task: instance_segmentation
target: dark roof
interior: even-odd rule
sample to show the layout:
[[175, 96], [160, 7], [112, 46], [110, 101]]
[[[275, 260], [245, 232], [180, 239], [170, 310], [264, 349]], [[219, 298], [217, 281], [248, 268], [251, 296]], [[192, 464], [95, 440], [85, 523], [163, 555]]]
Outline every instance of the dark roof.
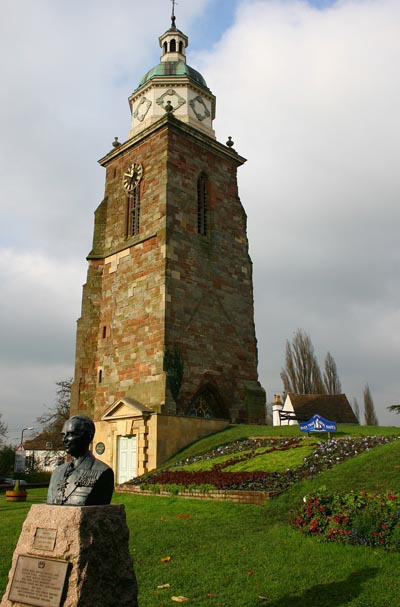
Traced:
[[41, 450], [39, 451], [45, 450], [50, 451], [57, 450], [57, 445], [54, 444], [54, 440], [47, 432], [42, 432], [42, 433], [33, 438], [29, 440], [24, 440], [24, 446], [26, 450]]
[[359, 423], [355, 415], [345, 394], [332, 395], [318, 394], [302, 394], [288, 393], [295, 413], [304, 415], [310, 418], [317, 413], [329, 421], [333, 421], [337, 423], [346, 423], [357, 424]]

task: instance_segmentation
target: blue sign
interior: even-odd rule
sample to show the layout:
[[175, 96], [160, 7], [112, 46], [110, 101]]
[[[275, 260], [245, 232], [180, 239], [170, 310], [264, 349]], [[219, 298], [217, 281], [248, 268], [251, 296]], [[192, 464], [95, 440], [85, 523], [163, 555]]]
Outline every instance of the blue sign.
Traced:
[[337, 429], [336, 422], [329, 421], [325, 419], [320, 415], [316, 414], [311, 419], [306, 422], [299, 422], [300, 431], [305, 432], [336, 432]]

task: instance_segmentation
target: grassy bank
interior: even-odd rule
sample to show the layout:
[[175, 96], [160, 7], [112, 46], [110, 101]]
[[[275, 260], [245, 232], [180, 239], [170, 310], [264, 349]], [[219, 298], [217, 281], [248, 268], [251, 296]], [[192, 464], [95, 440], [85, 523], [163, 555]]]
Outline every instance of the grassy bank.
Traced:
[[[204, 607], [209, 605], [235, 607], [254, 607], [265, 604], [274, 607], [338, 607], [342, 605], [357, 607], [384, 607], [398, 604], [400, 585], [398, 577], [399, 555], [388, 554], [379, 549], [323, 544], [305, 538], [287, 526], [283, 512], [297, 495], [292, 490], [292, 499], [282, 497], [272, 501], [264, 508], [231, 504], [167, 498], [115, 495], [115, 503], [124, 503], [131, 532], [130, 544], [140, 588], [140, 607], [152, 607], [172, 605], [171, 596], [183, 595], [190, 599], [189, 603]], [[0, 526], [0, 548], [2, 552], [0, 585], [3, 593], [14, 546], [30, 504], [7, 506], [1, 497], [0, 508], [1, 521], [7, 513], [8, 524]], [[44, 490], [33, 490], [29, 499], [44, 499]], [[169, 588], [156, 588], [169, 583]]]
[[[399, 605], [400, 583], [398, 576], [400, 555], [386, 553], [383, 549], [335, 544], [324, 544], [303, 536], [288, 526], [289, 510], [322, 484], [333, 490], [348, 491], [359, 488], [371, 492], [400, 491], [399, 465], [400, 457], [400, 442], [394, 442], [361, 454], [344, 462], [312, 479], [297, 484], [262, 507], [151, 496], [114, 495], [114, 503], [124, 503], [131, 533], [130, 544], [140, 588], [140, 607], [153, 607], [173, 605], [172, 596], [187, 596], [190, 604], [200, 606], [254, 607], [265, 604], [271, 607], [383, 607]], [[45, 499], [45, 490], [29, 490], [29, 502], [25, 504], [6, 504], [4, 496], [0, 496], [0, 595], [4, 590], [13, 552], [24, 519], [31, 504]], [[221, 433], [230, 441], [240, 438], [238, 427]], [[205, 452], [211, 448], [200, 441], [190, 449]], [[215, 441], [217, 437], [209, 437], [206, 441]]]

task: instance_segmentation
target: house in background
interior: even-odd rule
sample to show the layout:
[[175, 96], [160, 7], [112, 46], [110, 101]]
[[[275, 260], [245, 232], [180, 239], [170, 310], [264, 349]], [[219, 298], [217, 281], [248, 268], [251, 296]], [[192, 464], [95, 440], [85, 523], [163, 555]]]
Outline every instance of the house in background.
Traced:
[[353, 411], [345, 394], [330, 395], [322, 394], [300, 394], [288, 393], [283, 405], [280, 399], [280, 395], [275, 395], [275, 402], [273, 406], [273, 425], [292, 425], [302, 421], [308, 421], [313, 415], [317, 414], [330, 421], [347, 424], [360, 424]]
[[44, 432], [30, 440], [25, 440], [24, 443], [26, 462], [27, 467], [33, 469], [47, 472], [51, 472], [59, 465], [65, 462], [65, 452], [57, 449], [46, 432]]

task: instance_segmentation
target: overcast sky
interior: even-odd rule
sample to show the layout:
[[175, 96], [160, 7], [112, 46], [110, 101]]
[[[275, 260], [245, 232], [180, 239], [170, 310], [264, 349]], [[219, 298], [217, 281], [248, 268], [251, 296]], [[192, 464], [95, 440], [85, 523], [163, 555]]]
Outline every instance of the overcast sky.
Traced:
[[[188, 63], [202, 73], [217, 99], [216, 136], [223, 144], [231, 134], [237, 151], [249, 160], [239, 171], [240, 197], [248, 215], [248, 233], [253, 264], [260, 379], [270, 401], [282, 388], [280, 373], [284, 360], [285, 341], [300, 327], [311, 335], [321, 365], [328, 349], [335, 358], [344, 392], [362, 405], [363, 386], [369, 382], [380, 424], [399, 425], [400, 417], [387, 412], [386, 406], [400, 402], [400, 297], [399, 264], [400, 118], [400, 0], [195, 0], [180, 0], [176, 9], [178, 27], [189, 36]], [[171, 3], [167, 0], [84, 0], [3, 0], [0, 28], [1, 128], [0, 154], [1, 212], [0, 235], [1, 325], [0, 408], [13, 440], [54, 400], [55, 382], [73, 374], [76, 321], [80, 314], [81, 288], [86, 276], [86, 256], [91, 247], [93, 213], [103, 196], [105, 174], [96, 161], [110, 150], [114, 136], [125, 142], [131, 124], [127, 99], [145, 72], [159, 62], [158, 36], [170, 26]]]

